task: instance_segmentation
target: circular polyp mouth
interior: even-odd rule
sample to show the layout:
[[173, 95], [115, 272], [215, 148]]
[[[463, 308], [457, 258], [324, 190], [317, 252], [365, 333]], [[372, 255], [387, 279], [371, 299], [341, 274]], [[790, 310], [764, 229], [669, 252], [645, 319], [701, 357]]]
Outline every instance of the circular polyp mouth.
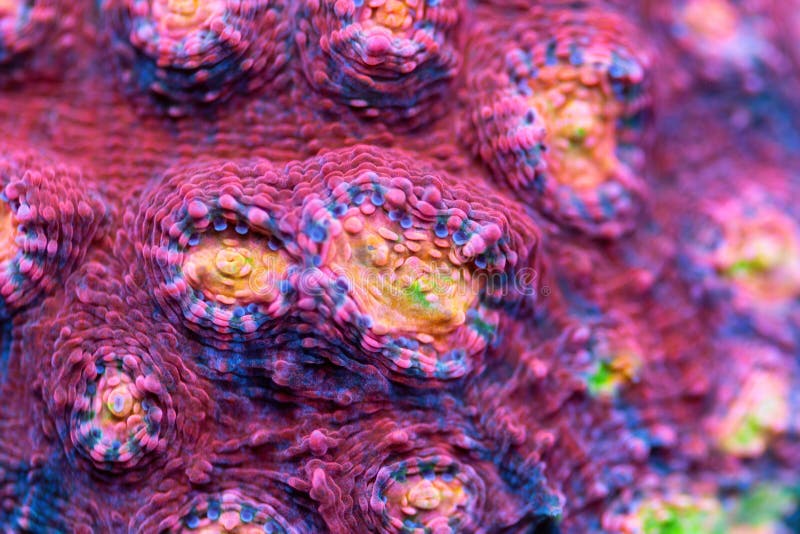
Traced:
[[278, 284], [286, 271], [287, 263], [281, 255], [269, 247], [267, 239], [263, 236], [249, 235], [243, 236], [229, 230], [211, 235], [206, 235], [199, 244], [190, 248], [181, 268], [191, 287], [203, 295], [210, 302], [215, 302], [222, 305], [245, 305], [251, 303], [270, 303], [278, 296]]
[[110, 413], [116, 418], [121, 419], [130, 415], [134, 408], [134, 400], [128, 389], [125, 385], [119, 385], [110, 392], [106, 401], [106, 406]]

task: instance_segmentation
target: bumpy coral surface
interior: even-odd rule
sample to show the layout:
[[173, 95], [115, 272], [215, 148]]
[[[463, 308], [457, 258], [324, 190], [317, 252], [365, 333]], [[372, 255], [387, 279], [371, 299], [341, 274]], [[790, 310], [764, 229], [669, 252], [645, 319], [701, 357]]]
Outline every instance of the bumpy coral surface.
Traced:
[[799, 533], [800, 333], [800, 112], [800, 2], [782, 0], [0, 0], [0, 532], [497, 533]]

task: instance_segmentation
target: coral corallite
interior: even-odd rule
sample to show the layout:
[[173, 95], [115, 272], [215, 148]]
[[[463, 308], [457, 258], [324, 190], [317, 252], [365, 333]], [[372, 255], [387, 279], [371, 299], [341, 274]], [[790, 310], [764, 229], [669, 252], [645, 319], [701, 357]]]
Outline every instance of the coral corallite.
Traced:
[[0, 0], [0, 532], [382, 534], [787, 534], [800, 531], [800, 173], [800, 2], [765, 0]]

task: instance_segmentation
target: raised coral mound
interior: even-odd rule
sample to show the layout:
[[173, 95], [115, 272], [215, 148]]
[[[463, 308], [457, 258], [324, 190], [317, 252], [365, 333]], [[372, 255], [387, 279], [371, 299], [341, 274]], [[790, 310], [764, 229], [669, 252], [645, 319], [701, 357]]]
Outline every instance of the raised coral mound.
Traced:
[[753, 0], [98, 0], [0, 0], [0, 532], [537, 533], [798, 532], [800, 261], [798, 61], [796, 2]]

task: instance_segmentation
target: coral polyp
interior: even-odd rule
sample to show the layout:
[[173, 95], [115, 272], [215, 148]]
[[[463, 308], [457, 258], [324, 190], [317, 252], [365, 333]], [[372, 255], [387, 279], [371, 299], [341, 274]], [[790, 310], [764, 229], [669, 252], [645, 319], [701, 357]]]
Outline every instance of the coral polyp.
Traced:
[[793, 300], [800, 292], [800, 232], [795, 221], [779, 211], [766, 208], [758, 209], [754, 212], [744, 213], [739, 216], [724, 222], [723, 239], [719, 247], [715, 252], [714, 262], [717, 272], [755, 300], [765, 301], [776, 300]]
[[323, 106], [330, 99], [353, 108], [355, 112], [367, 119], [374, 118], [401, 128], [411, 125], [421, 125], [444, 112], [443, 104], [450, 82], [458, 73], [461, 61], [459, 32], [464, 8], [460, 0], [447, 0], [431, 2], [427, 0], [389, 0], [383, 1], [341, 0], [305, 1], [297, 2], [297, 22], [296, 37], [303, 69], [310, 86], [321, 93]]
[[[125, 372], [123, 361], [116, 363], [112, 360], [93, 365], [98, 376], [89, 378], [83, 397], [74, 404], [71, 423], [72, 429], [71, 438], [84, 455], [103, 468], [108, 464], [129, 463], [138, 455], [158, 447], [158, 433], [163, 413], [152, 398], [148, 399], [144, 396], [151, 392], [138, 390], [134, 377]], [[159, 385], [151, 381], [145, 386], [158, 391]], [[121, 371], [114, 367], [124, 367]], [[140, 378], [140, 386], [145, 383]]]
[[272, 81], [285, 65], [289, 54], [289, 24], [281, 20], [281, 14], [286, 7], [282, 1], [264, 0], [248, 0], [243, 2], [178, 0], [102, 0], [100, 7], [111, 31], [110, 42], [116, 54], [124, 83], [153, 95], [171, 115], [189, 114], [196, 110], [195, 105], [206, 105], [226, 99], [234, 94], [251, 92]]
[[259, 301], [270, 302], [278, 297], [279, 283], [285, 273], [287, 265], [278, 253], [271, 250], [266, 239], [244, 239], [235, 233], [222, 234], [199, 244], [190, 251], [181, 268], [189, 284], [195, 289], [203, 293], [204, 297], [225, 304], [232, 305], [237, 303], [248, 304]]
[[800, 24], [795, 0], [0, 0], [0, 532], [363, 534], [786, 534], [800, 531], [800, 394], [800, 184], [798, 180]]
[[393, 532], [404, 529], [438, 532], [475, 529], [480, 518], [475, 516], [475, 510], [480, 509], [483, 489], [469, 466], [462, 466], [448, 458], [415, 458], [384, 468], [379, 472], [371, 504], [374, 511], [382, 514], [384, 531]]
[[504, 181], [540, 207], [542, 213], [592, 235], [615, 236], [630, 230], [640, 203], [644, 187], [641, 163], [645, 147], [644, 117], [648, 114], [648, 80], [650, 56], [646, 48], [634, 49], [635, 30], [612, 11], [600, 12], [590, 9], [573, 13], [536, 6], [508, 30], [514, 39], [497, 41], [491, 31], [476, 36], [477, 41], [469, 50], [469, 103], [472, 125], [464, 134], [469, 148], [491, 168], [497, 181]]
[[544, 158], [556, 181], [579, 190], [592, 189], [609, 180], [621, 165], [616, 156], [616, 136], [615, 125], [619, 118], [620, 110], [614, 101], [607, 101], [603, 93], [607, 94], [611, 91], [591, 87], [592, 79], [595, 75], [590, 69], [558, 68], [543, 67], [537, 75], [536, 79], [529, 82], [533, 95], [530, 100], [534, 109], [542, 119], [551, 141], [549, 154]]

